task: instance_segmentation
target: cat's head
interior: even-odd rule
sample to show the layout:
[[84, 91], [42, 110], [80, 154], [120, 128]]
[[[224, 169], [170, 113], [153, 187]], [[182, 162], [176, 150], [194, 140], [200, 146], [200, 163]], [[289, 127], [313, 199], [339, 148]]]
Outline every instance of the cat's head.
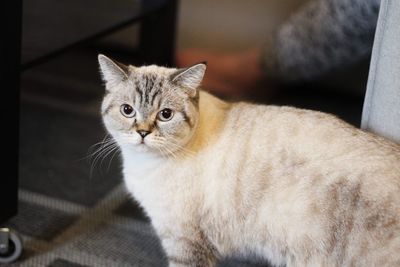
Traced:
[[197, 125], [199, 116], [198, 106], [199, 96], [198, 88], [203, 78], [206, 68], [205, 64], [201, 63], [185, 69], [177, 69], [154, 66], [135, 67], [122, 64], [103, 55], [98, 56], [102, 76], [105, 83], [106, 90], [101, 109], [104, 123], [107, 129], [120, 146], [128, 148], [138, 152], [157, 153], [163, 155], [167, 155], [183, 148], [189, 141], [193, 135]]

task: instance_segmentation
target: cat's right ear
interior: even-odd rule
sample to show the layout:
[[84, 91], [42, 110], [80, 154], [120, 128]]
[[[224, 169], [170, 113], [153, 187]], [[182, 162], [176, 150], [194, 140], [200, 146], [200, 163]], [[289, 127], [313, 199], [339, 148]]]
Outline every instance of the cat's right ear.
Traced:
[[127, 79], [129, 75], [129, 67], [115, 60], [109, 59], [111, 58], [104, 56], [106, 55], [99, 54], [98, 56], [98, 60], [100, 68], [101, 74], [103, 80], [106, 84], [106, 88], [107, 90], [111, 90], [116, 86]]

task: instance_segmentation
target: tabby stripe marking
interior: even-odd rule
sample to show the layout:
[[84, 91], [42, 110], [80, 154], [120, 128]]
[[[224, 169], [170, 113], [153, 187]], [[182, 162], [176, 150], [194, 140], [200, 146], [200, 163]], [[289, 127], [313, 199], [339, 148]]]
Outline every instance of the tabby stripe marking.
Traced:
[[[150, 105], [153, 106], [155, 98], [157, 98], [155, 97], [161, 93], [161, 89], [163, 85], [163, 81], [161, 80], [159, 81], [157, 86], [153, 86], [154, 93], [151, 96], [151, 98]], [[154, 89], [155, 87], [155, 91]]]
[[150, 102], [149, 95], [153, 88], [155, 83], [155, 77], [153, 76], [148, 76], [146, 77], [145, 94], [145, 103], [149, 104]]
[[140, 99], [140, 103], [139, 101], [140, 104], [143, 100], [143, 90], [141, 88], [141, 84], [139, 80], [136, 80], [135, 83], [135, 92], [139, 95]]
[[161, 92], [159, 89], [155, 91], [151, 97], [151, 101], [150, 105], [153, 106], [156, 96], [160, 94]]

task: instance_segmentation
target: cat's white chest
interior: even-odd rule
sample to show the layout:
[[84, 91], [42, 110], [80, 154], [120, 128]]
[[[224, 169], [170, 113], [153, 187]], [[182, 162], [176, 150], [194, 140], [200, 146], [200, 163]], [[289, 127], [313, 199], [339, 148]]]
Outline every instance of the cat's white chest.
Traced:
[[157, 157], [150, 154], [146, 154], [129, 152], [125, 152], [123, 153], [124, 171], [125, 173], [131, 175], [135, 176], [140, 179], [141, 176], [144, 175], [151, 173], [152, 170], [154, 170], [161, 165], [161, 159]]
[[162, 158], [147, 154], [139, 153], [133, 153], [124, 151], [123, 154], [123, 166], [124, 180], [126, 187], [130, 194], [136, 199], [143, 205], [154, 202], [155, 200], [150, 198], [161, 194], [157, 194], [157, 190], [160, 186], [160, 175], [162, 174], [165, 167], [165, 163]]

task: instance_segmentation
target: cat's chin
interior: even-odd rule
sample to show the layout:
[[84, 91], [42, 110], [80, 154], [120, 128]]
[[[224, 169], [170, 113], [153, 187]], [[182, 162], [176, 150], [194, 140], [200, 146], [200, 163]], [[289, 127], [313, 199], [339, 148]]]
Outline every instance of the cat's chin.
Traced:
[[136, 153], [145, 154], [156, 156], [159, 156], [160, 154], [160, 150], [156, 148], [151, 146], [151, 145], [143, 143], [135, 144], [133, 148]]
[[154, 153], [155, 151], [155, 149], [151, 147], [144, 143], [138, 143], [140, 144], [136, 144], [134, 147], [135, 150], [140, 153], [150, 153], [150, 152]]
[[[169, 153], [164, 149], [165, 150], [155, 147], [154, 147], [148, 144], [144, 144], [143, 143], [139, 144], [136, 144], [134, 147], [134, 151], [139, 154], [145, 154], [149, 156], [160, 157], [168, 157], [171, 152], [172, 154], [176, 151], [170, 151], [169, 149]], [[161, 152], [164, 151], [165, 151], [165, 153]]]

